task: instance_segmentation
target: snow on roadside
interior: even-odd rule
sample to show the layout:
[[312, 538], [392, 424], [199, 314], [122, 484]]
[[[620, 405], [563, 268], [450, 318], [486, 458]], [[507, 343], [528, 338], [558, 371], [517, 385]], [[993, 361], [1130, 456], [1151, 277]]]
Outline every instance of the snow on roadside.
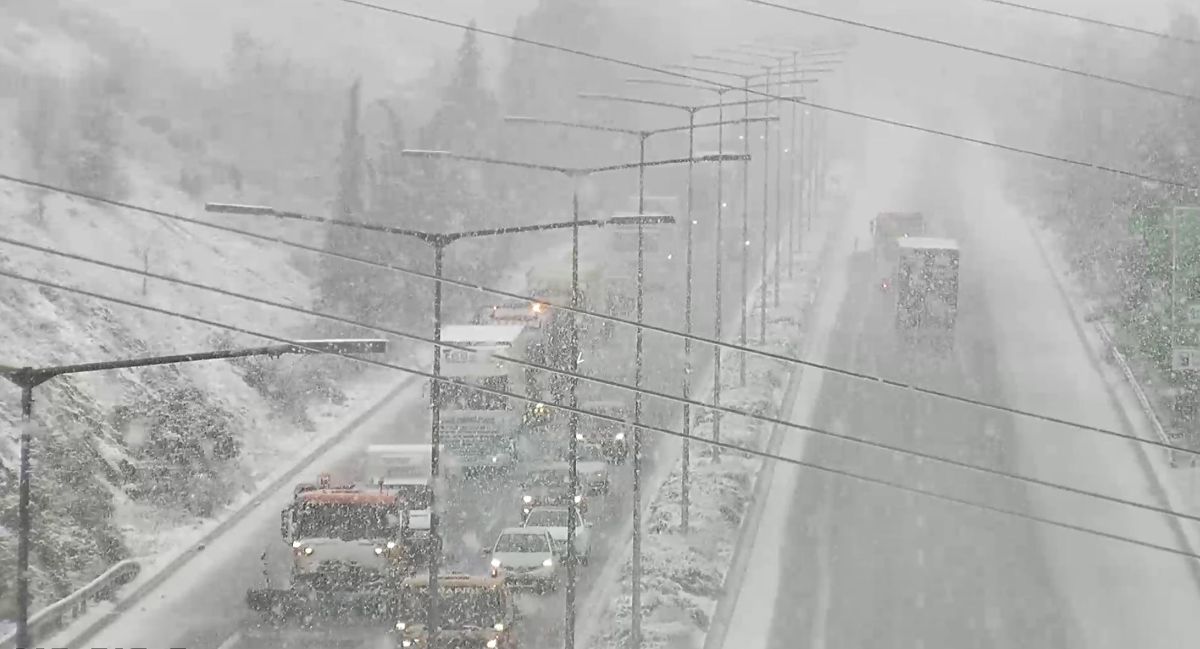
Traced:
[[[653, 498], [644, 520], [642, 548], [642, 647], [700, 647], [721, 596], [743, 519], [751, 507], [756, 477], [765, 461], [744, 453], [724, 451], [716, 463], [708, 446], [693, 442], [691, 453], [689, 534], [680, 533], [680, 496], [682, 462], [676, 462], [661, 490]], [[819, 276], [812, 271], [826, 245], [828, 220], [818, 220], [797, 260], [796, 278], [780, 282], [781, 305], [774, 307], [772, 291], [767, 292], [767, 348], [774, 352], [796, 357], [805, 326], [806, 311], [819, 284]], [[746, 387], [738, 387], [739, 375], [736, 355], [726, 350], [722, 366], [723, 382], [722, 405], [765, 416], [778, 416], [792, 367], [757, 356], [748, 357]], [[604, 617], [612, 620], [590, 646], [599, 649], [618, 649], [628, 645], [631, 611], [631, 567], [627, 559], [618, 578], [618, 597]], [[756, 450], [764, 450], [770, 436], [770, 426], [760, 421], [725, 414], [721, 420], [721, 441]], [[712, 437], [712, 415], [705, 411], [698, 416], [692, 432], [699, 438]], [[750, 318], [750, 332], [758, 333], [757, 302]]]

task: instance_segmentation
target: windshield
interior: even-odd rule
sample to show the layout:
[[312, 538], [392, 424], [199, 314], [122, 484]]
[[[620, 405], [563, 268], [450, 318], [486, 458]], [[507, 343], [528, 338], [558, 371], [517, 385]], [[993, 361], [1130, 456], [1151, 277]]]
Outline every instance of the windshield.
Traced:
[[[505, 608], [502, 593], [498, 589], [473, 587], [449, 587], [443, 582], [439, 590], [439, 613], [441, 628], [448, 630], [490, 627], [505, 620]], [[428, 615], [429, 592], [426, 586], [406, 586], [404, 591], [401, 615], [404, 621], [411, 623], [424, 623]]]
[[336, 538], [346, 540], [390, 538], [399, 525], [399, 515], [389, 507], [381, 505], [359, 505], [312, 503], [304, 503], [295, 511], [296, 534], [297, 538]]
[[564, 510], [554, 510], [536, 509], [528, 515], [525, 525], [529, 527], [566, 527], [568, 519], [568, 512]]
[[551, 552], [546, 536], [542, 534], [519, 533], [501, 534], [493, 551], [498, 552], [529, 553], [542, 553]]
[[[439, 403], [442, 408], [448, 410], [506, 410], [510, 407], [508, 398], [503, 396], [479, 390], [467, 385], [444, 383], [438, 389]], [[474, 385], [493, 390], [505, 392], [509, 390], [507, 376], [492, 376], [488, 377], [470, 377], [469, 381]]]

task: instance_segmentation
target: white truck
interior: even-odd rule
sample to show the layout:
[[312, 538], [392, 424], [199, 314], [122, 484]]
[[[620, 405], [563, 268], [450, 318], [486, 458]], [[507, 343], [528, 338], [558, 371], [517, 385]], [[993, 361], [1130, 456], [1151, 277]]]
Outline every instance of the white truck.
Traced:
[[951, 331], [955, 326], [958, 304], [959, 264], [959, 246], [954, 240], [928, 237], [907, 237], [899, 241], [898, 259], [896, 271], [896, 328], [907, 333], [923, 330], [935, 333]]
[[443, 342], [470, 349], [442, 348], [441, 375], [460, 381], [460, 385], [444, 382], [438, 388], [441, 442], [447, 456], [446, 469], [451, 473], [471, 473], [509, 470], [516, 461], [518, 436], [525, 410], [521, 403], [493, 393], [471, 389], [475, 386], [521, 395], [525, 394], [524, 367], [491, 358], [496, 353], [511, 357], [521, 357], [525, 352], [519, 342], [526, 327], [518, 324], [480, 325], [451, 325], [443, 329], [441, 338]]

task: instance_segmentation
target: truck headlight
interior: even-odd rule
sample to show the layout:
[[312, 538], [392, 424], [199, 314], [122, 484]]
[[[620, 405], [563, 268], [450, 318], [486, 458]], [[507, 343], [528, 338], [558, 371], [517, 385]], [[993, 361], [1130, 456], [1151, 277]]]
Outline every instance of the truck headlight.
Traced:
[[582, 496], [577, 494], [574, 498], [574, 502], [577, 504], [581, 502], [582, 500]]
[[617, 441], [624, 441], [625, 439], [625, 434], [622, 432], [620, 432], [615, 435], [614, 439]]
[[532, 496], [528, 495], [524, 495], [522, 499], [525, 504], [531, 504], [533, 500]]
[[405, 622], [401, 621], [402, 622], [397, 622], [395, 626], [397, 630], [402, 631], [406, 630], [406, 626], [407, 626]]
[[396, 548], [397, 545], [395, 541], [388, 541], [386, 545], [387, 550], [392, 550]]
[[292, 547], [295, 549], [299, 549], [302, 547], [302, 543], [298, 540], [292, 542]]
[[551, 558], [547, 558], [542, 562], [542, 566], [545, 567], [552, 567], [553, 565], [553, 559]]
[[385, 548], [381, 547], [375, 547], [374, 549], [374, 553], [378, 556], [383, 554]]
[[487, 641], [486, 645], [487, 649], [495, 649], [497, 646], [497, 640], [494, 638]]
[[505, 627], [506, 626], [502, 623], [496, 623], [493, 628], [497, 631], [504, 631]]
[[490, 563], [490, 565], [494, 568], [498, 568], [501, 566], [501, 562], [499, 559], [493, 558]]
[[402, 641], [402, 647], [406, 648], [411, 647], [412, 647], [413, 643], [411, 640], [406, 639]]
[[306, 555], [312, 555], [314, 551], [313, 547], [309, 546], [305, 547], [304, 546], [303, 553]]

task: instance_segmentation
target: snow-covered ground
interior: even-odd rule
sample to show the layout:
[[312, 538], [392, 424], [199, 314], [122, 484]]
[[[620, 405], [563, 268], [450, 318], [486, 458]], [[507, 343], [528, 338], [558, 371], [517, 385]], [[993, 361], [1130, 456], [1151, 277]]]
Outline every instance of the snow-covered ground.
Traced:
[[[723, 450], [719, 463], [713, 461], [712, 448], [693, 440], [691, 450], [689, 533], [680, 532], [682, 459], [678, 457], [661, 466], [668, 469], [658, 490], [652, 494], [643, 522], [642, 561], [642, 611], [643, 647], [700, 647], [727, 582], [727, 575], [744, 516], [752, 506], [757, 476], [766, 464], [761, 458]], [[794, 357], [812, 330], [809, 322], [811, 305], [826, 276], [826, 255], [831, 231], [842, 230], [834, 219], [816, 219], [797, 256], [795, 276], [780, 283], [780, 306], [774, 306], [771, 290], [767, 294], [767, 349]], [[786, 405], [794, 367], [756, 356], [749, 357], [746, 367], [746, 385], [741, 388], [736, 351], [723, 353], [723, 406], [768, 416], [779, 416], [779, 405]], [[614, 583], [602, 591], [616, 596], [598, 600], [604, 609], [588, 616], [581, 626], [579, 642], [584, 646], [599, 648], [627, 646], [631, 620], [631, 550], [627, 541], [617, 563]], [[721, 441], [757, 450], [767, 450], [770, 427], [761, 422], [725, 414], [721, 422]], [[704, 412], [695, 416], [692, 434], [700, 438], [712, 438], [712, 413]], [[758, 290], [751, 292], [749, 329], [753, 343], [758, 338]], [[711, 389], [702, 390], [703, 400], [711, 400]], [[785, 429], [774, 434], [795, 435], [797, 431]]]

